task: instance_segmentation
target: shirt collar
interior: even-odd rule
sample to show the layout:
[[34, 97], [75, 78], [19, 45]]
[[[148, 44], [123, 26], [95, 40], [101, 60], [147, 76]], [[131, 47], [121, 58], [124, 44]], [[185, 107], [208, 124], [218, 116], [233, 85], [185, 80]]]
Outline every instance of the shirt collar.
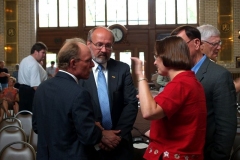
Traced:
[[72, 76], [78, 85], [78, 79], [72, 74], [63, 70], [58, 70], [61, 72], [63, 72], [71, 76], [71, 78]]
[[[92, 69], [93, 71], [97, 71], [97, 66], [98, 68], [99, 63], [98, 63], [93, 60], [94, 64], [95, 64], [93, 68]], [[106, 71], [107, 63], [103, 63], [105, 64], [100, 64], [104, 67], [104, 71], [105, 69]]]
[[204, 56], [200, 59], [201, 60], [196, 63], [198, 64], [194, 64], [196, 65], [191, 69], [194, 73], [195, 71], [195, 75], [199, 69], [206, 58], [206, 57], [205, 53]]

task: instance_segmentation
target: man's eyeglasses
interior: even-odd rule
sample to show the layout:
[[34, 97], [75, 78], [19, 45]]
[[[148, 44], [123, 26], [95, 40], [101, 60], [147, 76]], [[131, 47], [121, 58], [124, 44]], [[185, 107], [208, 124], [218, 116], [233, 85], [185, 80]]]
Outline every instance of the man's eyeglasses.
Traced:
[[214, 43], [209, 42], [204, 40], [202, 40], [202, 41], [207, 43], [213, 46], [214, 47], [221, 46], [222, 45], [222, 41], [221, 41]]
[[75, 61], [82, 61], [86, 63], [91, 63], [92, 61], [92, 59], [84, 60], [79, 59], [81, 58], [76, 58]]
[[112, 44], [104, 44], [100, 42], [96, 43], [94, 43], [90, 40], [91, 43], [94, 44], [96, 48], [100, 50], [100, 48], [101, 50], [104, 46], [106, 50], [112, 50]]
[[195, 39], [191, 39], [187, 42], [186, 43], [188, 44], [193, 40]]

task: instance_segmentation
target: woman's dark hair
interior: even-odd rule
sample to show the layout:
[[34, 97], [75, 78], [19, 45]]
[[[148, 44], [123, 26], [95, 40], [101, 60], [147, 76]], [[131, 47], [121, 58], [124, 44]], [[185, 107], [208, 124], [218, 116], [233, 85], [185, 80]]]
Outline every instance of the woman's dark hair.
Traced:
[[192, 66], [190, 59], [190, 54], [189, 49], [186, 43], [181, 37], [173, 36], [169, 36], [165, 38], [157, 41], [156, 40], [155, 47], [155, 56], [161, 58], [165, 67], [171, 68], [177, 70], [189, 70], [193, 67]]

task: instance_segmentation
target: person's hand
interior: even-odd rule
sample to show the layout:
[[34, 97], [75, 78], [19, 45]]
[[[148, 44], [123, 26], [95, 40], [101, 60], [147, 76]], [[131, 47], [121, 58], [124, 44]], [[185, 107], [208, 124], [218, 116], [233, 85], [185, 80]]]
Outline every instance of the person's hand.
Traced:
[[239, 93], [240, 91], [240, 78], [238, 78], [233, 81], [235, 86], [236, 92], [237, 93]]
[[116, 134], [119, 134], [120, 132], [120, 130], [103, 130], [102, 133], [102, 137], [100, 147], [100, 149], [102, 145], [103, 148], [112, 149], [114, 149], [120, 142], [121, 141], [121, 137]]
[[150, 137], [150, 130], [146, 131], [144, 135], [148, 137]]
[[135, 74], [139, 75], [143, 74], [142, 71], [143, 73], [142, 67], [143, 63], [139, 58], [135, 57], [131, 57], [132, 61], [133, 59], [134, 65]]
[[95, 125], [101, 129], [103, 132], [104, 128], [101, 126], [100, 122], [95, 122]]
[[5, 72], [1, 72], [2, 76], [10, 77], [10, 74]]
[[98, 144], [98, 146], [99, 148], [106, 151], [110, 151], [114, 149], [112, 148], [111, 148], [101, 142]]

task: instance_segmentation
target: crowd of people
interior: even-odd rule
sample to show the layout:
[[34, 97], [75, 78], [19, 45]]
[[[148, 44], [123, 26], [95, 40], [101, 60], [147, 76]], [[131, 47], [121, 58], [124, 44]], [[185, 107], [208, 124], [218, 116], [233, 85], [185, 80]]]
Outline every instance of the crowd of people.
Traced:
[[[13, 108], [15, 114], [20, 110], [28, 110], [34, 113], [32, 123], [34, 132], [38, 134], [37, 159], [55, 159], [90, 160], [94, 159], [103, 160], [133, 160], [134, 152], [131, 132], [138, 112], [138, 102], [140, 102], [140, 108], [143, 118], [152, 121], [148, 133], [150, 141], [143, 158], [150, 160], [176, 159], [201, 160], [229, 160], [237, 128], [236, 107], [236, 91], [240, 90], [233, 80], [230, 71], [215, 63], [222, 44], [220, 33], [216, 27], [207, 24], [196, 27], [185, 25], [177, 27], [172, 31], [171, 35], [156, 41], [153, 55], [155, 59], [154, 64], [157, 69], [158, 78], [155, 82], [159, 84], [159, 93], [153, 97], [142, 69], [142, 61], [136, 57], [131, 57], [138, 84], [138, 94], [135, 88], [129, 66], [125, 63], [110, 58], [115, 40], [112, 31], [106, 27], [95, 27], [89, 31], [86, 41], [80, 38], [74, 38], [66, 40], [59, 51], [57, 57], [58, 67], [53, 60], [50, 67], [45, 70], [41, 64], [45, 57], [48, 47], [42, 42], [37, 42], [32, 46], [31, 53], [16, 66], [16, 71], [11, 76], [4, 66], [4, 62], [0, 61], [1, 106], [0, 111], [2, 117], [4, 112], [9, 117], [8, 109]], [[17, 82], [19, 86], [15, 87]]]

